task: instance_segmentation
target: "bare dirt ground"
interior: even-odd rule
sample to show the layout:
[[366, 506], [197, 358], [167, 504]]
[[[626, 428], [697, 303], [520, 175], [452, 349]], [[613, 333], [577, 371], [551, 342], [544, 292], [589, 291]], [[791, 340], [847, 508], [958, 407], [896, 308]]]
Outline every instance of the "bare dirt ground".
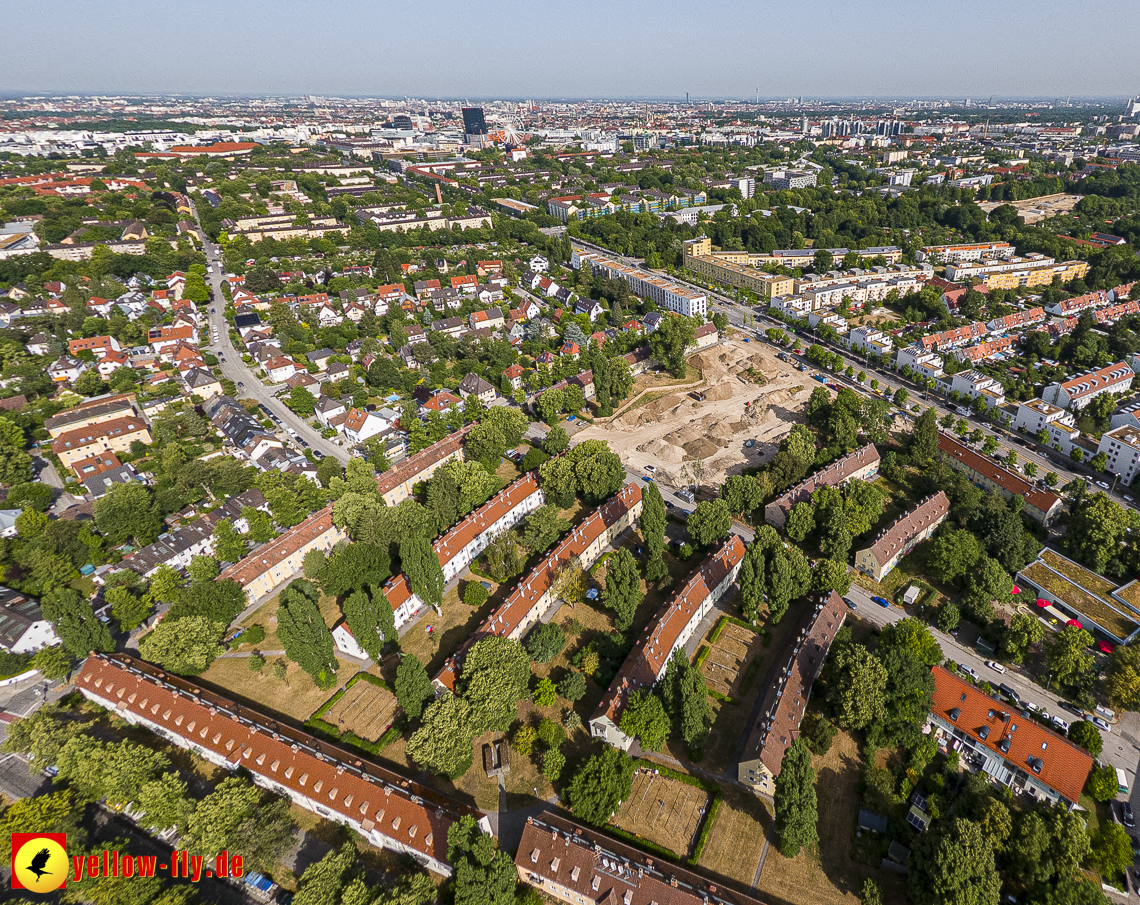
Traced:
[[324, 719], [342, 731], [351, 731], [360, 737], [375, 743], [391, 725], [397, 706], [395, 695], [386, 688], [378, 687], [366, 681], [357, 681], [326, 714]]
[[700, 671], [708, 686], [721, 694], [731, 697], [738, 697], [745, 670], [762, 649], [762, 637], [749, 629], [728, 623], [702, 663]]
[[1009, 204], [1016, 208], [1024, 221], [1029, 225], [1063, 214], [1071, 212], [1082, 196], [1062, 193], [1015, 201], [989, 202], [981, 202], [977, 205], [988, 214], [994, 209], [1003, 204]]
[[[764, 464], [773, 457], [780, 441], [802, 417], [802, 409], [813, 388], [820, 385], [775, 356], [775, 352], [761, 344], [730, 340], [693, 355], [688, 362], [702, 373], [706, 384], [698, 389], [707, 397], [699, 402], [687, 391], [648, 396], [607, 423], [598, 422], [575, 436], [579, 439], [604, 439], [632, 471], [652, 463], [668, 484], [684, 484], [680, 473], [683, 463], [700, 458], [705, 464], [703, 483], [717, 486], [729, 475]], [[750, 449], [744, 445], [749, 439], [756, 441]]]
[[683, 858], [689, 853], [697, 827], [708, 802], [708, 794], [702, 790], [673, 779], [656, 774], [651, 770], [641, 769], [633, 776], [632, 790], [628, 800], [624, 802], [614, 822], [620, 827], [667, 848]]

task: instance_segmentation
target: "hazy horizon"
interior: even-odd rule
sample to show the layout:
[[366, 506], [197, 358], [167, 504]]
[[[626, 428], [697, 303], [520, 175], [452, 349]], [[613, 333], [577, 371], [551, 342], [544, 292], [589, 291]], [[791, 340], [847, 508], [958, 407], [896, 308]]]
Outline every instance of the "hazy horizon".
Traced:
[[1127, 0], [1092, 0], [1081, 15], [1061, 0], [1012, 0], [999, 7], [976, 0], [962, 0], [948, 20], [945, 7], [901, 10], [880, 0], [811, 0], [799, 5], [711, 0], [696, 8], [671, 0], [614, 5], [587, 0], [574, 6], [542, 9], [514, 0], [476, 8], [450, 0], [433, 3], [430, 21], [414, 6], [384, 9], [356, 0], [325, 9], [291, 0], [251, 0], [237, 5], [205, 0], [192, 8], [164, 0], [144, 6], [111, 0], [95, 5], [86, 0], [39, 1], [6, 10], [10, 42], [2, 94], [154, 94], [232, 97], [327, 95], [362, 98], [605, 100], [672, 101], [686, 97], [715, 100], [798, 97], [843, 101], [973, 98], [983, 101], [994, 95], [1008, 100], [1115, 99], [1140, 94], [1140, 62], [1127, 35], [1136, 10]]

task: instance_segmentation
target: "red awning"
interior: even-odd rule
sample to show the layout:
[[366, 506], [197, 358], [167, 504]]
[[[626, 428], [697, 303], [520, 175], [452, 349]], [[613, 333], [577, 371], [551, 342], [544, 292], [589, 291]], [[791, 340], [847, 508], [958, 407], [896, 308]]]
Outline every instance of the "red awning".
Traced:
[[1069, 626], [1082, 627], [1081, 623], [1076, 619], [1068, 619], [1065, 625]]
[[1020, 593], [1021, 588], [1020, 590], [1019, 586], [1014, 585], [1012, 588], [1011, 593], [1016, 595]]
[[1039, 597], [1036, 601], [1036, 605], [1041, 608], [1046, 608], [1050, 603], [1046, 600]]
[[1115, 647], [1110, 643], [1106, 641], [1101, 641], [1097, 644], [1101, 652], [1108, 654], [1112, 653]]

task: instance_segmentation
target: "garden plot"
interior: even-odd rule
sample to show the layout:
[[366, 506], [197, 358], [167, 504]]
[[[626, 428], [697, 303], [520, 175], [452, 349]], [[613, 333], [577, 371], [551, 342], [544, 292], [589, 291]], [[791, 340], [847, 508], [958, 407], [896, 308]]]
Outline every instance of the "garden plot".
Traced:
[[710, 648], [701, 665], [700, 671], [710, 689], [728, 697], [737, 698], [741, 697], [741, 686], [746, 670], [762, 649], [762, 637], [755, 632], [727, 621], [717, 640], [711, 643]]
[[385, 687], [381, 687], [364, 680], [357, 680], [322, 718], [341, 732], [351, 732], [360, 738], [376, 742], [392, 724], [397, 707], [396, 696]]
[[649, 769], [639, 768], [633, 778], [631, 795], [623, 804], [614, 821], [618, 827], [684, 857], [690, 852], [701, 819], [709, 803], [709, 795], [702, 789], [668, 777], [662, 776]]

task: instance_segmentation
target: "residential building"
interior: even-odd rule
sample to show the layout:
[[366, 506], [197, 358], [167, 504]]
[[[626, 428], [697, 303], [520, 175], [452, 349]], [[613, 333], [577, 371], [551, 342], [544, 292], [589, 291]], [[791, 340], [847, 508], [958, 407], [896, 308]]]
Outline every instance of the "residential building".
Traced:
[[946, 279], [953, 281], [967, 281], [976, 280], [984, 284], [987, 289], [1011, 289], [1020, 287], [1049, 286], [1058, 278], [1063, 284], [1087, 276], [1089, 268], [1088, 262], [1075, 260], [1058, 263], [1052, 258], [1037, 254], [1032, 254], [995, 263], [951, 264], [946, 267]]
[[89, 496], [93, 499], [98, 499], [105, 495], [114, 485], [133, 481], [146, 484], [146, 481], [143, 476], [139, 475], [131, 464], [124, 464], [101, 472], [86, 478], [80, 482]]
[[486, 405], [490, 405], [497, 397], [497, 393], [493, 385], [482, 378], [472, 373], [468, 373], [457, 387], [457, 391], [460, 397], [465, 399], [472, 395]]
[[810, 500], [816, 489], [825, 486], [841, 487], [856, 479], [865, 480], [874, 477], [878, 473], [880, 457], [876, 447], [869, 443], [831, 463], [787, 491], [765, 507], [765, 520], [778, 528], [783, 527], [790, 512], [796, 503]]
[[740, 537], [733, 533], [671, 597], [637, 641], [590, 719], [590, 735], [627, 752], [635, 739], [620, 730], [621, 716], [630, 695], [640, 691], [649, 691], [664, 675], [673, 652], [683, 648], [700, 624], [732, 586], [743, 562], [745, 547]]
[[591, 252], [574, 249], [571, 265], [577, 270], [586, 265], [595, 274], [600, 273], [607, 278], [623, 280], [628, 284], [632, 293], [638, 297], [650, 299], [662, 307], [688, 317], [694, 317], [704, 320], [707, 315], [707, 300], [705, 296], [686, 285], [644, 269], [628, 266]]
[[448, 659], [432, 683], [441, 690], [453, 691], [465, 653], [477, 640], [490, 635], [499, 635], [514, 640], [520, 640], [559, 600], [553, 592], [554, 581], [561, 569], [575, 559], [583, 569], [588, 569], [615, 538], [634, 524], [642, 509], [642, 495], [639, 485], [630, 483], [573, 529], [553, 549], [518, 585], [506, 600], [482, 622], [454, 655]]
[[806, 633], [799, 636], [792, 650], [788, 666], [766, 692], [737, 767], [738, 781], [760, 794], [773, 796], [785, 753], [797, 735], [809, 701], [813, 683], [821, 671], [834, 638], [844, 623], [847, 610], [842, 598], [832, 590], [815, 605], [814, 618]]
[[447, 830], [463, 816], [473, 816], [482, 832], [492, 832], [486, 815], [342, 748], [301, 732], [266, 714], [237, 703], [127, 655], [93, 654], [86, 660], [74, 684], [86, 698], [133, 725], [140, 725], [230, 774], [243, 769], [254, 783], [325, 819], [350, 827], [370, 844], [407, 856], [434, 873], [445, 876], [452, 872], [447, 860]]
[[1005, 336], [955, 350], [953, 353], [959, 362], [976, 362], [992, 360], [1000, 360], [1004, 356], [1012, 351], [1014, 344], [1014, 336]]
[[1065, 317], [1077, 315], [1086, 310], [1102, 307], [1110, 304], [1112, 300], [1109, 293], [1103, 289], [1059, 301], [1049, 306], [1046, 310], [1051, 314]]
[[1098, 453], [1102, 452], [1107, 455], [1106, 471], [1119, 477], [1122, 486], [1128, 487], [1140, 472], [1140, 430], [1131, 426], [1122, 426], [1107, 431], [1102, 435], [1098, 448]]
[[293, 360], [279, 354], [272, 356], [265, 361], [263, 365], [267, 377], [275, 384], [283, 383], [294, 375], [298, 369]]
[[108, 335], [70, 340], [68, 344], [69, 351], [73, 357], [84, 351], [90, 352], [98, 358], [102, 358], [112, 352], [121, 351], [121, 346], [117, 339]]
[[794, 289], [794, 277], [770, 274], [754, 267], [748, 262], [760, 256], [752, 256], [745, 252], [714, 252], [710, 238], [702, 236], [685, 242], [683, 263], [685, 268], [717, 282], [749, 290], [766, 299], [791, 295]]
[[817, 181], [817, 173], [811, 172], [788, 170], [777, 170], [765, 174], [764, 181], [775, 191], [796, 189], [815, 186]]
[[888, 357], [895, 351], [891, 336], [873, 327], [859, 327], [850, 331], [846, 341], [848, 347], [860, 350], [867, 354], [875, 354]]
[[934, 531], [948, 516], [950, 507], [948, 498], [943, 491], [939, 491], [899, 518], [880, 534], [871, 546], [858, 551], [855, 560], [855, 568], [881, 581], [913, 547], [930, 537]]
[[225, 569], [218, 577], [223, 580], [234, 580], [241, 586], [249, 601], [256, 601], [300, 574], [305, 554], [314, 549], [328, 553], [335, 544], [347, 539], [347, 535], [333, 524], [331, 504], [313, 514], [272, 541], [260, 547], [235, 564]]
[[51, 448], [65, 467], [70, 467], [75, 463], [107, 451], [126, 452], [136, 440], [148, 446], [154, 441], [145, 422], [139, 417], [126, 416], [78, 428], [59, 435], [51, 444]]
[[974, 343], [986, 337], [990, 331], [986, 324], [979, 322], [975, 322], [968, 325], [921, 337], [918, 343], [924, 351], [943, 351], [956, 348]]
[[133, 395], [124, 394], [100, 397], [93, 399], [46, 419], [44, 426], [52, 438], [57, 438], [66, 432], [136, 414]]
[[388, 421], [378, 414], [359, 409], [353, 407], [347, 414], [341, 428], [347, 440], [355, 446], [381, 433], [391, 427]]
[[942, 373], [943, 365], [941, 357], [932, 351], [924, 350], [920, 345], [914, 344], [903, 349], [899, 350], [896, 356], [896, 364], [899, 369], [908, 367], [913, 371], [925, 366], [930, 370]]
[[14, 654], [33, 653], [47, 647], [58, 645], [61, 641], [50, 622], [44, 618], [39, 602], [7, 587], [0, 587], [0, 648]]
[[1068, 410], [1075, 411], [1082, 409], [1094, 399], [1105, 393], [1123, 393], [1131, 387], [1134, 373], [1126, 361], [1120, 361], [1105, 367], [1091, 371], [1063, 382], [1048, 385], [1042, 393], [1043, 400]]
[[944, 264], [958, 264], [981, 261], [1008, 260], [1016, 254], [1015, 247], [1005, 242], [967, 244], [934, 246], [925, 246], [916, 253], [916, 259], [921, 262], [925, 261]]
[[464, 460], [463, 440], [474, 425], [469, 425], [405, 459], [397, 466], [377, 476], [378, 492], [388, 506], [395, 506], [404, 500], [410, 498], [415, 484], [429, 479], [441, 465], [454, 458]]
[[940, 747], [947, 752], [958, 751], [966, 762], [981, 769], [989, 778], [1019, 794], [1047, 803], [1061, 802], [1070, 809], [1075, 808], [1094, 762], [1088, 752], [1032, 719], [1023, 717], [1019, 711], [996, 702], [994, 698], [940, 666], [933, 667], [934, 691], [929, 723]]
[[1046, 526], [1062, 511], [1062, 501], [1056, 494], [1038, 487], [1023, 478], [1018, 474], [999, 465], [988, 457], [978, 453], [946, 434], [939, 432], [938, 447], [948, 458], [950, 466], [966, 474], [970, 481], [983, 490], [994, 490], [1008, 500], [1016, 496], [1024, 498], [1024, 512]]
[[47, 366], [46, 373], [54, 383], [70, 383], [75, 381], [89, 366], [81, 360], [66, 356], [62, 357]]
[[964, 398], [968, 399], [983, 398], [988, 408], [1004, 404], [1005, 400], [1003, 387], [996, 379], [972, 369], [968, 369], [954, 374], [951, 379], [951, 392], [957, 392]]
[[1014, 427], [1036, 437], [1044, 430], [1047, 434], [1046, 443], [1068, 456], [1081, 433], [1076, 427], [1074, 416], [1064, 409], [1040, 399], [1034, 399], [1019, 403], [1013, 422]]
[[190, 395], [206, 399], [224, 394], [224, 390], [220, 381], [211, 371], [198, 367], [194, 367], [182, 374], [181, 380], [186, 392]]
[[513, 390], [521, 389], [524, 374], [524, 370], [517, 363], [510, 366], [502, 372], [502, 376], [506, 379]]
[[704, 905], [760, 905], [759, 901], [675, 864], [647, 855], [640, 849], [615, 841], [611, 836], [545, 811], [527, 819], [515, 859], [520, 882], [538, 890], [544, 895], [568, 905]]

